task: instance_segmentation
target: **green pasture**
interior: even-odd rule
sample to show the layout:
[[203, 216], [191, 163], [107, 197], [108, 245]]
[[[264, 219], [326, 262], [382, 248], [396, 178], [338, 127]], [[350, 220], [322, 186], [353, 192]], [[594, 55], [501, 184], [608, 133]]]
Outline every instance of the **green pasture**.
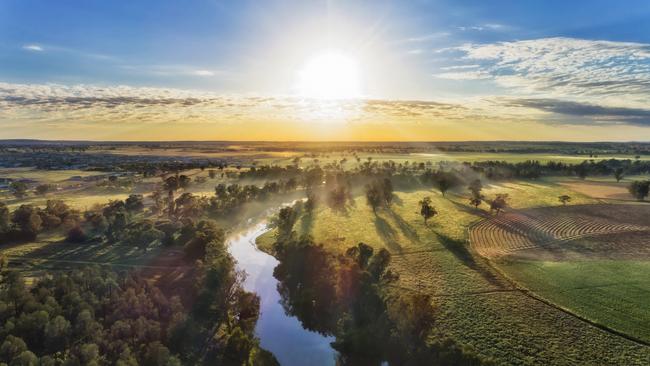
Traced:
[[640, 339], [650, 342], [650, 283], [650, 261], [608, 260], [588, 260], [584, 261], [565, 261], [559, 262], [537, 261], [505, 261], [498, 264], [510, 277], [536, 294], [587, 319]]
[[[391, 269], [400, 276], [391, 291], [418, 291], [430, 294], [437, 311], [434, 335], [450, 336], [474, 348], [483, 355], [494, 358], [498, 364], [521, 365], [621, 364], [630, 365], [644, 365], [650, 357], [650, 349], [604, 331], [566, 313], [537, 300], [516, 289], [483, 259], [473, 253], [466, 241], [468, 225], [489, 216], [485, 204], [477, 210], [468, 205], [465, 192], [448, 193], [446, 198], [435, 190], [419, 190], [410, 192], [395, 192], [395, 202], [390, 209], [379, 209], [375, 215], [362, 196], [355, 198], [353, 205], [348, 205], [345, 211], [334, 211], [322, 204], [309, 216], [301, 217], [293, 228], [300, 234], [311, 234], [315, 240], [338, 254], [361, 241], [376, 248], [387, 248], [392, 254]], [[575, 198], [571, 204], [597, 202], [589, 198], [572, 192], [552, 182], [545, 181], [527, 182], [522, 181], [495, 185], [485, 188], [487, 197], [499, 193], [509, 193], [511, 206], [518, 208], [559, 205], [557, 196], [568, 192]], [[425, 196], [431, 197], [438, 214], [425, 226], [419, 214], [418, 202]], [[258, 239], [258, 247], [269, 251], [276, 233], [270, 231]]]

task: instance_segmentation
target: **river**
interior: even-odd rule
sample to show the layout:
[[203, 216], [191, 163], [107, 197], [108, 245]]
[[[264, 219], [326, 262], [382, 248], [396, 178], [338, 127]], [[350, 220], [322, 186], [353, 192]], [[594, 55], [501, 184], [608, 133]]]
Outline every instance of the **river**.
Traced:
[[258, 236], [264, 233], [267, 229], [264, 222], [251, 227], [239, 234], [230, 237], [228, 241], [230, 252], [237, 262], [238, 269], [245, 271], [247, 276], [243, 287], [248, 291], [257, 293], [260, 298], [260, 308], [261, 314], [256, 326], [256, 334], [260, 340], [261, 347], [273, 353], [282, 366], [304, 365], [335, 365], [336, 351], [331, 348], [330, 343], [335, 339], [303, 328], [300, 322], [297, 318], [286, 314], [280, 302], [281, 297], [277, 289], [278, 282], [273, 275], [273, 271], [278, 262], [274, 257], [263, 252], [256, 247], [255, 241]]

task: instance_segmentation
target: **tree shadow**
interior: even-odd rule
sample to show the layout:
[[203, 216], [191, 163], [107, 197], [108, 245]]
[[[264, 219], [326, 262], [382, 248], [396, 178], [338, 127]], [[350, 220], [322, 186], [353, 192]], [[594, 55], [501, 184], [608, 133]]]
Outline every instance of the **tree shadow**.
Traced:
[[478, 216], [482, 218], [488, 218], [492, 216], [487, 211], [471, 206], [472, 207], [457, 202], [455, 201], [451, 201], [457, 209], [466, 213]]
[[377, 233], [384, 242], [388, 248], [392, 250], [401, 253], [402, 249], [397, 240], [396, 232], [390, 225], [386, 220], [375, 214], [375, 226]]
[[418, 243], [421, 241], [416, 231], [411, 226], [408, 222], [407, 222], [399, 215], [389, 208], [387, 211], [398, 226], [403, 235], [408, 238], [411, 242]]
[[392, 200], [393, 204], [394, 204], [401, 207], [402, 205], [403, 207], [403, 200], [398, 196], [394, 194], [392, 196]]
[[499, 288], [503, 288], [503, 284], [496, 275], [482, 265], [477, 262], [474, 257], [469, 251], [466, 244], [463, 240], [457, 240], [440, 233], [434, 231], [434, 233], [441, 244], [461, 262], [467, 267], [477, 272], [487, 281], [491, 284]]

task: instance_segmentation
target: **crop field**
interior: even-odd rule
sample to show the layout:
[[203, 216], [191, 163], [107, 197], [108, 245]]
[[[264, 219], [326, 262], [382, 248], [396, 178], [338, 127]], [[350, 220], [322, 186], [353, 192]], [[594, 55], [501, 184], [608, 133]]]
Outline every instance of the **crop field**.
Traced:
[[[387, 248], [393, 255], [392, 268], [399, 276], [394, 291], [416, 291], [431, 294], [438, 313], [435, 329], [436, 333], [453, 337], [501, 363], [518, 365], [537, 364], [613, 364], [644, 365], [650, 358], [650, 348], [603, 330], [563, 310], [528, 295], [492, 267], [486, 259], [476, 254], [467, 243], [467, 230], [473, 224], [491, 216], [484, 207], [475, 209], [467, 204], [467, 197], [461, 193], [442, 195], [430, 189], [408, 192], [396, 192], [395, 202], [390, 209], [379, 209], [375, 215], [366, 203], [364, 197], [358, 197], [343, 213], [321, 206], [311, 216], [303, 216], [293, 228], [299, 233], [308, 233], [327, 248], [340, 252], [360, 241], [378, 248]], [[557, 195], [570, 193], [577, 204], [597, 203], [598, 201], [571, 191], [553, 182], [531, 182], [519, 181], [491, 186], [484, 189], [488, 196], [498, 193], [509, 193], [511, 206], [518, 207], [558, 206]], [[438, 214], [425, 226], [419, 214], [418, 202], [425, 196], [431, 197]], [[268, 251], [275, 235], [272, 230], [258, 240], [258, 246]], [[635, 300], [641, 300], [646, 294], [640, 291]], [[621, 297], [613, 293], [609, 297], [615, 301]]]
[[647, 280], [650, 276], [650, 206], [642, 204], [610, 205], [586, 205], [524, 210], [508, 213], [481, 222], [471, 227], [470, 238], [473, 249], [490, 260], [504, 273], [518, 284], [537, 295], [590, 321], [644, 342], [650, 342], [650, 305], [647, 300], [650, 296], [650, 284]]

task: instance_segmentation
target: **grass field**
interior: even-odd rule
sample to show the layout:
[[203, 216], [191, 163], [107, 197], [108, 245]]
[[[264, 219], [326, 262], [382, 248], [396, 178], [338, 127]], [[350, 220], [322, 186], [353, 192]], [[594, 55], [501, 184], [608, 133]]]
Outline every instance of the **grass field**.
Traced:
[[[452, 194], [442, 197], [439, 193], [428, 190], [410, 192], [397, 192], [395, 202], [391, 210], [379, 210], [376, 217], [361, 196], [344, 212], [334, 212], [328, 208], [319, 207], [311, 218], [303, 217], [294, 228], [300, 233], [308, 233], [331, 250], [340, 252], [361, 241], [378, 248], [385, 247], [393, 254], [392, 269], [401, 276], [394, 291], [419, 291], [431, 294], [438, 313], [434, 333], [454, 337], [463, 343], [472, 346], [481, 354], [494, 358], [498, 363], [518, 365], [536, 364], [541, 365], [601, 364], [644, 365], [650, 358], [650, 349], [598, 328], [561, 310], [529, 296], [511, 285], [482, 258], [472, 252], [466, 242], [468, 225], [487, 217], [488, 212], [468, 206], [465, 197]], [[569, 192], [577, 203], [595, 203], [599, 201], [570, 191], [556, 183], [543, 181], [500, 184], [486, 189], [486, 194], [508, 193], [513, 207], [519, 208], [558, 205], [557, 196]], [[418, 200], [429, 195], [440, 214], [431, 220], [426, 227], [418, 213]], [[258, 246], [268, 250], [275, 234], [271, 231], [258, 240]]]
[[131, 192], [108, 192], [101, 190], [85, 190], [80, 192], [74, 191], [48, 194], [44, 196], [31, 196], [21, 199], [17, 199], [10, 197], [4, 200], [8, 207], [12, 209], [23, 204], [30, 204], [43, 207], [49, 199], [57, 199], [64, 200], [70, 207], [81, 210], [89, 208], [96, 204], [104, 204], [112, 200], [122, 200], [128, 197]]
[[516, 261], [500, 263], [499, 266], [512, 278], [540, 296], [597, 323], [604, 325], [637, 338], [650, 342], [650, 287], [650, 260], [637, 261], [631, 260], [600, 260], [582, 261]]
[[0, 249], [0, 253], [7, 259], [12, 268], [19, 268], [27, 280], [47, 274], [57, 270], [66, 270], [91, 265], [105, 265], [113, 267], [119, 270], [127, 270], [152, 266], [157, 267], [158, 258], [166, 249], [157, 247], [144, 251], [130, 245], [119, 244], [94, 243], [74, 244], [65, 242], [63, 233], [48, 233], [40, 235], [37, 241], [29, 243], [11, 245]]
[[650, 227], [647, 218], [650, 213], [650, 206], [643, 204], [612, 205], [591, 205], [525, 210], [509, 213], [484, 221], [473, 227], [470, 235], [473, 247], [484, 256], [493, 259], [496, 266], [512, 280], [541, 297], [584, 318], [650, 344], [650, 305], [647, 301], [650, 297], [650, 240]]

